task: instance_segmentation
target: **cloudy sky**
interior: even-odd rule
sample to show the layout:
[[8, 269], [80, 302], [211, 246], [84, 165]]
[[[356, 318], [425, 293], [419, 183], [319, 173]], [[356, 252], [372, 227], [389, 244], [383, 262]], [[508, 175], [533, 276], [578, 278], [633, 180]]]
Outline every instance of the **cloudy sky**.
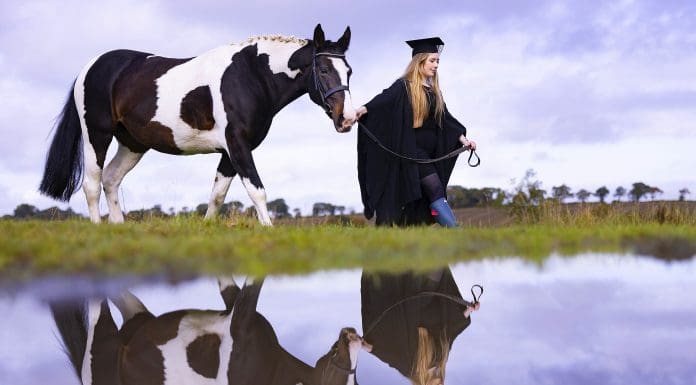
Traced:
[[[522, 177], [526, 169], [534, 169], [546, 189], [565, 183], [575, 191], [582, 188], [592, 191], [605, 184], [610, 190], [639, 181], [664, 189], [663, 198], [675, 199], [684, 186], [696, 194], [696, 45], [696, 3], [689, 1], [560, 2], [556, 1], [440, 1], [433, 3], [418, 1], [252, 1], [158, 1], [126, 0], [94, 2], [66, 1], [3, 1], [0, 5], [0, 131], [0, 214], [11, 213], [19, 203], [30, 203], [42, 209], [58, 204], [37, 193], [52, 127], [75, 76], [92, 57], [114, 48], [128, 48], [174, 57], [192, 57], [214, 47], [261, 34], [281, 34], [310, 38], [315, 24], [321, 23], [329, 38], [335, 41], [349, 24], [353, 33], [348, 59], [354, 70], [350, 88], [356, 106], [369, 100], [402, 73], [411, 55], [403, 40], [438, 35], [446, 42], [440, 65], [441, 86], [449, 108], [469, 129], [469, 137], [478, 142], [482, 165], [473, 170], [461, 159], [450, 183], [471, 187], [491, 186], [511, 189], [511, 179]], [[362, 211], [356, 171], [355, 132], [339, 135], [319, 108], [305, 96], [278, 113], [267, 138], [253, 155], [270, 199], [284, 198], [289, 205], [310, 212], [313, 202], [326, 201]], [[127, 211], [159, 204], [166, 208], [192, 207], [208, 200], [219, 155], [172, 156], [149, 152], [123, 182], [121, 194]], [[234, 181], [226, 200], [241, 200], [247, 207], [251, 203], [238, 179]], [[86, 212], [84, 195], [78, 191], [69, 204], [74, 210]]]

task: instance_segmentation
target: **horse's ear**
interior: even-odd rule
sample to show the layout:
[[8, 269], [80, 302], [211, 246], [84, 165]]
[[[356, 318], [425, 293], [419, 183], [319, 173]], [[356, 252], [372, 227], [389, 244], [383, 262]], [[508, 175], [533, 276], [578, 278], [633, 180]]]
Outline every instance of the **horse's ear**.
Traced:
[[351, 31], [349, 26], [348, 25], [343, 35], [338, 41], [338, 45], [341, 49], [341, 50], [345, 52], [348, 48], [350, 42], [351, 36]]
[[314, 30], [314, 34], [313, 38], [314, 44], [317, 49], [319, 49], [323, 47], [325, 42], [325, 35], [323, 30], [322, 29], [321, 24], [317, 24], [317, 25]]

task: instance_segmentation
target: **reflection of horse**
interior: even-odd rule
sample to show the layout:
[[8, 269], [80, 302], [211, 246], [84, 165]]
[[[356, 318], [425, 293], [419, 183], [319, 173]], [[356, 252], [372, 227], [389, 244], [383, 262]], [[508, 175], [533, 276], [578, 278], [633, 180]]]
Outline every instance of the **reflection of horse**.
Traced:
[[353, 328], [344, 328], [331, 349], [317, 361], [314, 368], [295, 357], [281, 347], [271, 325], [255, 310], [262, 285], [261, 281], [240, 288], [236, 284], [221, 286], [221, 292], [228, 308], [224, 311], [180, 310], [154, 317], [133, 294], [127, 293], [114, 300], [124, 319], [123, 327], [118, 331], [106, 301], [94, 301], [88, 305], [52, 304], [51, 310], [71, 361], [84, 385], [203, 384], [257, 384], [354, 385], [358, 352], [364, 343]]
[[[68, 201], [81, 182], [87, 200], [91, 221], [100, 222], [99, 199], [102, 184], [106, 196], [110, 222], [122, 222], [124, 218], [118, 199], [118, 189], [123, 178], [149, 149], [176, 155], [218, 152], [222, 154], [214, 184], [206, 218], [214, 217], [226, 194], [234, 175], [238, 174], [256, 208], [259, 219], [265, 225], [271, 224], [266, 205], [266, 194], [250, 153], [267, 135], [274, 115], [285, 106], [305, 93], [330, 116], [337, 131], [344, 132], [350, 130], [349, 121], [355, 116], [347, 86], [351, 71], [345, 59], [350, 40], [350, 28], [336, 43], [326, 40], [321, 25], [316, 26], [312, 40], [272, 36], [252, 38], [242, 43], [218, 47], [194, 58], [174, 59], [128, 50], [111, 51], [92, 60], [79, 74], [62, 112], [47, 158], [40, 191], [56, 199]], [[106, 152], [114, 136], [119, 144], [117, 154], [104, 169]]]

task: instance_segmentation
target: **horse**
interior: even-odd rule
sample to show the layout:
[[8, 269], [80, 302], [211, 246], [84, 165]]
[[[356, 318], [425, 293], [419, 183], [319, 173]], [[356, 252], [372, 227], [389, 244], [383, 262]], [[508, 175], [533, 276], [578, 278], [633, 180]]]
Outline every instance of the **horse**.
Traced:
[[[272, 226], [266, 203], [266, 194], [251, 153], [267, 135], [274, 116], [284, 107], [306, 93], [329, 117], [338, 133], [348, 132], [355, 117], [349, 90], [349, 80], [352, 70], [345, 57], [351, 35], [349, 26], [336, 42], [328, 41], [319, 23], [311, 40], [274, 35], [253, 37], [241, 43], [223, 45], [191, 58], [170, 58], [124, 49], [107, 52], [91, 60], [77, 76], [56, 125], [56, 130], [49, 149], [39, 192], [66, 203], [81, 185], [86, 197], [91, 222], [100, 223], [99, 200], [102, 185], [109, 210], [109, 222], [122, 223], [124, 219], [118, 197], [118, 190], [123, 179], [149, 149], [175, 155], [221, 153], [205, 219], [215, 218], [234, 176], [238, 174], [256, 210], [259, 221], [265, 226]], [[114, 136], [118, 144], [116, 155], [104, 169], [107, 150]]]
[[286, 351], [279, 343], [272, 326], [256, 309], [263, 280], [257, 280], [240, 287], [220, 286], [226, 309], [221, 311], [205, 310], [178, 310], [155, 317], [137, 297], [126, 291], [112, 300], [123, 316], [123, 324], [120, 330], [116, 327], [106, 300], [97, 300], [56, 303], [50, 303], [52, 313], [70, 360], [83, 385], [133, 385], [137, 384], [168, 385], [184, 384], [287, 385], [356, 385], [355, 374], [358, 350], [372, 348], [351, 328], [343, 328], [333, 346], [312, 367]]

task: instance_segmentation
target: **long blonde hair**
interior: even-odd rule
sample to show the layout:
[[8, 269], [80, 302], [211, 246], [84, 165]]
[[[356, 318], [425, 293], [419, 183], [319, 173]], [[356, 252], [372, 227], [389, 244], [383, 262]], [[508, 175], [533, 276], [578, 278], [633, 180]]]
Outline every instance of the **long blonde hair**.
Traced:
[[[407, 82], [407, 88], [413, 112], [413, 127], [421, 127], [429, 112], [428, 99], [423, 87], [426, 77], [422, 74], [422, 69], [430, 53], [419, 53], [413, 56], [405, 71], [403, 77]], [[430, 85], [435, 97], [436, 104], [435, 109], [436, 120], [440, 122], [444, 112], [444, 102], [439, 87], [438, 74], [436, 73], [432, 79]]]
[[[449, 352], [449, 343], [444, 336], [438, 336], [438, 339], [430, 335], [426, 328], [418, 327], [418, 344], [416, 356], [414, 360], [410, 381], [415, 385], [429, 385], [435, 378], [439, 377], [444, 384], [445, 376], [445, 368]], [[435, 376], [437, 375], [430, 369], [434, 367], [438, 368], [439, 376]], [[439, 358], [439, 362], [435, 362], [436, 358]]]

